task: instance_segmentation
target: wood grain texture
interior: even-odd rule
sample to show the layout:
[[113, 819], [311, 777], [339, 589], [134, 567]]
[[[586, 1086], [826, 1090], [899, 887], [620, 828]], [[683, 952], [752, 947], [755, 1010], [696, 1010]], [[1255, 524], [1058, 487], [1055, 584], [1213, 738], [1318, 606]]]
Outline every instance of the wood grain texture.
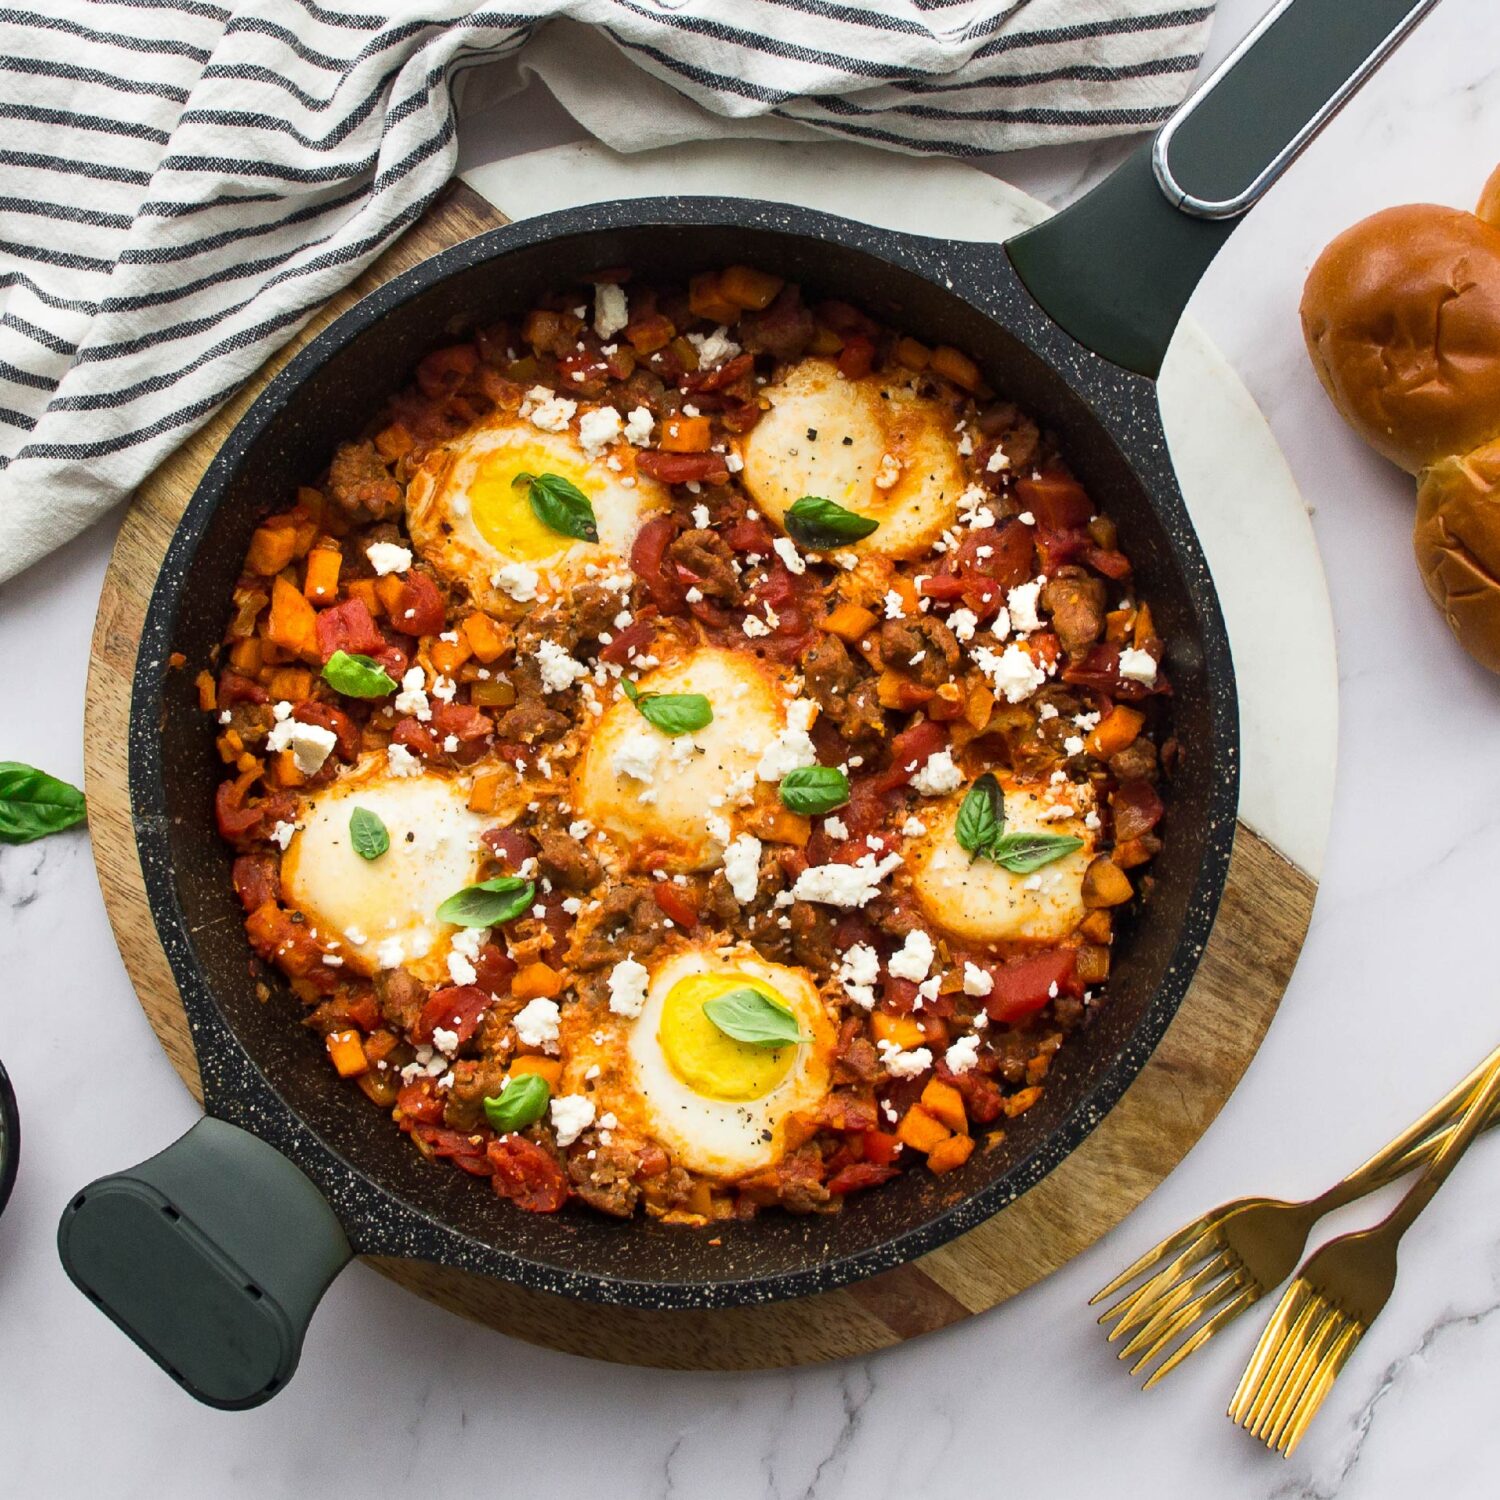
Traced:
[[[1187, 998], [1153, 1057], [1110, 1115], [1064, 1163], [1013, 1205], [960, 1239], [916, 1261], [844, 1290], [759, 1308], [653, 1313], [583, 1304], [432, 1264], [371, 1257], [370, 1263], [400, 1284], [450, 1310], [538, 1345], [617, 1362], [681, 1369], [752, 1369], [811, 1363], [871, 1353], [990, 1309], [1048, 1274], [1114, 1227], [1168, 1174], [1214, 1118], [1254, 1055], [1290, 977], [1311, 916], [1316, 883], [1241, 824], [1218, 920]], [[131, 679], [149, 595], [172, 532], [208, 461], [263, 384], [322, 327], [382, 282], [455, 242], [505, 222], [484, 199], [457, 183], [359, 281], [333, 301], [229, 406], [171, 457], [139, 491], [123, 523], [104, 585], [91, 653], [86, 720], [86, 779], [95, 861], [112, 925], [138, 998], [174, 1067], [197, 1098], [202, 1094], [185, 1016], [150, 917], [130, 817], [125, 763]]]

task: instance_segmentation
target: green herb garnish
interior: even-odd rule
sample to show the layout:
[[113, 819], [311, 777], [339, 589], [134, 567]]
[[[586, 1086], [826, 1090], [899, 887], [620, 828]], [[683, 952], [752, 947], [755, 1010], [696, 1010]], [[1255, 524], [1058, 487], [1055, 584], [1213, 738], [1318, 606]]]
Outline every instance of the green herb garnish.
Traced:
[[814, 766], [791, 770], [780, 782], [779, 793], [782, 804], [794, 813], [809, 816], [830, 812], [848, 803], [850, 799], [850, 787], [846, 774], [837, 767]]
[[377, 859], [389, 850], [390, 838], [385, 824], [376, 814], [363, 807], [357, 807], [352, 810], [349, 824], [352, 842], [356, 853], [367, 861]]
[[703, 1011], [721, 1032], [735, 1040], [759, 1047], [771, 1048], [811, 1040], [802, 1033], [792, 1012], [753, 987], [743, 987], [704, 1003]]
[[596, 518], [589, 498], [565, 477], [549, 473], [538, 475], [522, 472], [513, 479], [513, 487], [526, 486], [529, 503], [534, 514], [545, 526], [563, 535], [590, 542], [599, 541]]
[[84, 794], [78, 789], [31, 766], [15, 762], [0, 762], [0, 842], [15, 844], [25, 843], [70, 828], [83, 821], [86, 815]]
[[345, 696], [372, 699], [395, 692], [397, 684], [378, 662], [368, 656], [336, 650], [330, 657], [322, 670], [322, 677], [334, 690]]
[[464, 927], [482, 927], [502, 925], [518, 916], [530, 907], [535, 897], [534, 881], [507, 875], [466, 887], [448, 898], [437, 908], [436, 916], [441, 921]]
[[805, 496], [796, 501], [784, 515], [785, 529], [797, 544], [812, 550], [829, 550], [838, 548], [868, 536], [877, 530], [880, 523], [875, 519], [859, 514], [825, 498]]
[[641, 693], [635, 683], [628, 679], [622, 679], [622, 685], [626, 695], [646, 720], [662, 732], [670, 736], [676, 736], [705, 728], [713, 719], [713, 711], [707, 697], [701, 694], [669, 694]]
[[955, 838], [974, 860], [985, 858], [1016, 874], [1029, 874], [1082, 847], [1083, 841], [1074, 836], [1039, 832], [1006, 833], [1003, 792], [996, 778], [987, 772], [977, 780], [961, 804], [955, 826]]
[[515, 1077], [506, 1085], [498, 1096], [484, 1098], [482, 1102], [488, 1122], [500, 1135], [523, 1129], [540, 1119], [547, 1109], [551, 1094], [547, 1081], [538, 1074], [530, 1073]]

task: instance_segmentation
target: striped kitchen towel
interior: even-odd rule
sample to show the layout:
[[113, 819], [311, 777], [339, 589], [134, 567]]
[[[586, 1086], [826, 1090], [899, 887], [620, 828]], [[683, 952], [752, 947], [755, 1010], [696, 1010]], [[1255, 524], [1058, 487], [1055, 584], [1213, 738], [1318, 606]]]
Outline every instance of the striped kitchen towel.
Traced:
[[974, 155], [1150, 128], [1170, 113], [1197, 69], [1213, 7], [1156, 0], [514, 0], [497, 7], [473, 0], [70, 0], [35, 0], [0, 12], [0, 581], [13, 575], [84, 528], [124, 497], [324, 303], [423, 211], [451, 174], [456, 154], [453, 80], [460, 71], [494, 98], [539, 71], [588, 128], [622, 150], [719, 132], [848, 138], [912, 152]]

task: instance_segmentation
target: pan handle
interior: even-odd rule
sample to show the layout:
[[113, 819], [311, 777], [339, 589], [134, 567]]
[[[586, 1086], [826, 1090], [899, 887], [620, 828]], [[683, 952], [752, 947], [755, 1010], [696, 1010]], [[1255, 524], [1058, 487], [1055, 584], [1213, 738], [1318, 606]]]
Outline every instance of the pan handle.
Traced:
[[59, 1223], [58, 1248], [66, 1272], [77, 1287], [197, 1400], [222, 1409], [243, 1409], [262, 1404], [283, 1387], [296, 1369], [306, 1328], [324, 1291], [353, 1253], [336, 1216], [312, 1182], [283, 1155], [243, 1129], [207, 1117], [165, 1150], [137, 1167], [99, 1179], [73, 1198]]
[[1195, 90], [1154, 137], [1097, 187], [1062, 213], [1009, 241], [1005, 247], [1020, 278], [1047, 315], [1090, 350], [1154, 379], [1183, 309], [1202, 274], [1238, 220], [1271, 185], [1338, 109], [1438, 0], [1281, 0], [1210, 77]]

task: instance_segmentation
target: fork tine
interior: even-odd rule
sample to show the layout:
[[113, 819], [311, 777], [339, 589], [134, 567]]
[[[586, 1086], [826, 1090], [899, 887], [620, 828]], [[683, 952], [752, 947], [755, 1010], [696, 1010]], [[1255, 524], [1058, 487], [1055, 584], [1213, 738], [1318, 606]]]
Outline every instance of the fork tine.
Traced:
[[1149, 1390], [1211, 1338], [1218, 1331], [1255, 1303], [1262, 1294], [1252, 1281], [1243, 1286], [1233, 1300], [1216, 1312], [1210, 1319], [1197, 1329], [1150, 1374], [1142, 1386], [1142, 1390]]
[[1320, 1317], [1304, 1343], [1302, 1351], [1291, 1370], [1265, 1430], [1260, 1435], [1269, 1447], [1279, 1449], [1284, 1436], [1300, 1410], [1309, 1388], [1314, 1382], [1329, 1351], [1336, 1342], [1347, 1320], [1339, 1310], [1320, 1297]]
[[1202, 1236], [1209, 1228], [1212, 1215], [1205, 1215], [1165, 1238], [1145, 1253], [1095, 1294], [1088, 1304], [1093, 1306], [1109, 1297], [1127, 1285], [1146, 1270]]
[[1287, 1333], [1281, 1348], [1266, 1373], [1259, 1396], [1253, 1406], [1247, 1428], [1255, 1437], [1262, 1437], [1278, 1411], [1282, 1394], [1306, 1347], [1308, 1339], [1322, 1319], [1322, 1306], [1315, 1294], [1309, 1296]]
[[1268, 1383], [1284, 1359], [1292, 1333], [1307, 1310], [1309, 1291], [1307, 1284], [1299, 1279], [1284, 1294], [1261, 1337], [1231, 1400], [1228, 1415], [1237, 1423], [1248, 1428], [1268, 1398]]
[[[1154, 1340], [1165, 1324], [1170, 1323], [1187, 1304], [1206, 1288], [1227, 1274], [1233, 1274], [1241, 1270], [1236, 1259], [1227, 1248], [1161, 1298], [1136, 1327], [1134, 1334], [1118, 1353], [1121, 1360], [1127, 1359]], [[1126, 1330], [1120, 1325], [1111, 1333], [1111, 1341]]]
[[1097, 1320], [1102, 1326], [1111, 1317], [1119, 1320], [1108, 1336], [1110, 1342], [1121, 1336], [1127, 1327], [1136, 1326], [1153, 1316], [1159, 1299], [1175, 1285], [1179, 1277], [1204, 1256], [1222, 1248], [1222, 1242], [1212, 1231], [1199, 1236], [1169, 1263], [1158, 1271], [1139, 1287], [1101, 1314]]
[[1353, 1319], [1347, 1319], [1336, 1342], [1326, 1354], [1316, 1376], [1304, 1398], [1293, 1421], [1282, 1436], [1280, 1451], [1284, 1457], [1289, 1457], [1297, 1446], [1364, 1332], [1363, 1327]]
[[1131, 1368], [1131, 1374], [1138, 1374], [1148, 1365], [1203, 1317], [1228, 1299], [1233, 1297], [1251, 1280], [1241, 1267], [1231, 1269], [1206, 1290], [1180, 1309], [1157, 1330], [1156, 1336]]

